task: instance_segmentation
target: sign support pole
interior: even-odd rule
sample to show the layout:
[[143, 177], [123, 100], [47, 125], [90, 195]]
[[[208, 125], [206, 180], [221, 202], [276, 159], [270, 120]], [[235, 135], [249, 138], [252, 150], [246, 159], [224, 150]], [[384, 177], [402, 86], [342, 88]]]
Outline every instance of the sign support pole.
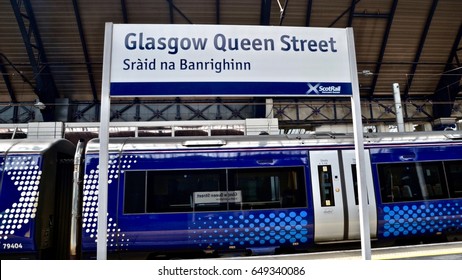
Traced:
[[359, 207], [360, 227], [362, 260], [371, 260], [371, 250], [370, 227], [367, 190], [366, 183], [365, 154], [364, 150], [363, 129], [361, 112], [360, 99], [359, 85], [354, 42], [353, 28], [347, 28], [347, 32], [351, 79], [352, 87], [352, 95], [351, 99], [354, 134], [355, 156], [356, 160], [356, 169], [358, 181]]
[[112, 37], [113, 23], [106, 23], [105, 30], [103, 64], [102, 89], [101, 98], [100, 119], [99, 142], [100, 140], [99, 163], [99, 174], [98, 197], [98, 212], [97, 235], [97, 260], [107, 260], [107, 224], [108, 202], [108, 168], [109, 154], [108, 156], [109, 136], [110, 110], [110, 84], [111, 68], [112, 46]]

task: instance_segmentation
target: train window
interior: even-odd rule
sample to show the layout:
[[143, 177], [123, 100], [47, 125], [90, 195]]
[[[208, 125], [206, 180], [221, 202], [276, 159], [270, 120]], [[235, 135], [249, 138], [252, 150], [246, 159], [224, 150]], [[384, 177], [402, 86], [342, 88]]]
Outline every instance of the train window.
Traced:
[[125, 172], [125, 183], [124, 206], [124, 213], [145, 213], [146, 189], [146, 171], [131, 171], [129, 172]]
[[357, 172], [356, 168], [356, 164], [352, 164], [351, 167], [351, 169], [353, 181], [354, 194], [355, 200], [355, 205], [359, 205], [359, 200], [358, 187]]
[[168, 212], [210, 211], [223, 210], [227, 209], [227, 203], [223, 198], [226, 193], [226, 175], [225, 170], [176, 170], [172, 171], [149, 171], [147, 183], [148, 184], [147, 193], [147, 212], [151, 213]]
[[449, 162], [445, 162], [445, 171], [446, 169], [447, 180], [451, 197], [462, 197], [462, 161], [447, 161]]
[[447, 198], [448, 195], [442, 162], [429, 162], [421, 163], [404, 163], [384, 164], [378, 165], [379, 176], [382, 202], [392, 202], [409, 201]]
[[321, 202], [321, 206], [326, 207], [331, 206], [335, 206], [333, 187], [332, 173], [331, 166], [329, 165], [319, 165], [318, 168], [318, 174], [320, 190]]
[[141, 213], [194, 212], [199, 211], [217, 211], [231, 209], [256, 209], [306, 207], [306, 197], [304, 179], [304, 171], [302, 167], [295, 167], [291, 168], [270, 168], [201, 170], [129, 171], [125, 172], [124, 214]]
[[306, 200], [303, 168], [299, 167], [293, 167], [289, 168], [264, 168], [242, 169], [229, 169], [229, 190], [238, 192], [241, 196], [241, 201], [230, 202], [230, 209], [258, 209], [281, 208], [302, 207], [306, 207]]
[[[359, 205], [359, 199], [358, 184], [357, 175], [356, 164], [352, 164], [351, 167], [352, 176], [353, 180], [353, 184], [355, 201], [355, 205]], [[367, 194], [367, 202], [369, 205], [369, 194]]]

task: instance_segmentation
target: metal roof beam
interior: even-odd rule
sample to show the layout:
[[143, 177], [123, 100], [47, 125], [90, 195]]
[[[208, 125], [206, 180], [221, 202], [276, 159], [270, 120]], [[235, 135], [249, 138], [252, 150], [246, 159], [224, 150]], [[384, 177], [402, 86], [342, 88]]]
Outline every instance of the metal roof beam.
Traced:
[[310, 26], [311, 17], [312, 11], [312, 4], [313, 0], [308, 0], [307, 3], [307, 9], [306, 13], [305, 26]]
[[15, 103], [17, 102], [16, 96], [15, 96], [14, 92], [9, 76], [8, 72], [5, 66], [3, 57], [10, 63], [3, 54], [0, 54], [0, 71], [2, 75], [9, 94], [12, 102]]
[[356, 0], [352, 0], [351, 3], [351, 5], [349, 11], [348, 25], [346, 26], [351, 27], [352, 27], [352, 23], [355, 12], [354, 13], [357, 1]]
[[356, 5], [359, 1], [360, 3], [360, 0], [357, 0], [353, 1], [352, 2], [352, 6], [349, 7], [332, 22], [328, 27], [333, 27], [344, 15], [348, 13], [348, 12], [353, 13], [352, 9], [353, 3], [354, 2], [354, 5]]
[[216, 24], [220, 24], [221, 19], [220, 8], [220, 4], [221, 4], [220, 0], [216, 0]]
[[[18, 121], [18, 106], [15, 106], [18, 102], [14, 93], [14, 90], [12, 86], [11, 81], [9, 77], [8, 72], [3, 61], [2, 57], [4, 57], [11, 65], [11, 63], [1, 52], [0, 54], [0, 72], [3, 77], [6, 87], [11, 99], [11, 101], [13, 104], [13, 111], [12, 122], [15, 123]], [[4, 107], [7, 108], [7, 106]]]
[[170, 23], [173, 24], [174, 22], [174, 16], [173, 12], [174, 10], [178, 12], [189, 24], [193, 24], [193, 22], [177, 7], [173, 2], [173, 0], [165, 0], [169, 3], [170, 15]]
[[284, 7], [281, 8], [280, 13], [280, 20], [279, 25], [282, 26], [283, 21], [285, 17], [286, 11], [286, 9], [288, 5], [289, 0], [285, 0]]
[[94, 75], [90, 60], [89, 53], [88, 54], [87, 44], [84, 33], [82, 22], [81, 20], [79, 8], [77, 0], [72, 0], [73, 4], [74, 12], [76, 19], [79, 35], [83, 51], [85, 63], [91, 88], [94, 101], [98, 99], [98, 96], [94, 79]]
[[[77, 120], [75, 121], [80, 121], [84, 116], [86, 112], [93, 108], [95, 109], [95, 110], [92, 116], [94, 120], [98, 120], [99, 118], [99, 112], [100, 104], [96, 102], [94, 100], [88, 104], [87, 105], [85, 108], [81, 110], [77, 110], [72, 117], [72, 121]], [[73, 104], [77, 107], [79, 107], [78, 104]]]
[[462, 39], [462, 23], [459, 27], [458, 34], [457, 34], [451, 50], [450, 54], [446, 63], [446, 68], [450, 67], [454, 60], [455, 58], [458, 65], [459, 66], [460, 66], [460, 62], [458, 59], [457, 52], [461, 50], [462, 50], [462, 48], [460, 48], [458, 47]]
[[370, 18], [382, 18], [387, 19], [389, 18], [389, 14], [367, 13], [353, 13], [353, 17]]
[[13, 68], [18, 75], [22, 78], [23, 82], [27, 83], [36, 94], [37, 92], [37, 90], [30, 80], [25, 76], [24, 75], [21, 70], [20, 70], [2, 53], [0, 53], [0, 57], [4, 57], [3, 58], [7, 63], [9, 65]]
[[262, 0], [261, 3], [260, 23], [260, 25], [268, 25], [270, 24], [271, 10], [271, 5], [272, 1], [270, 0]]
[[[450, 117], [452, 113], [454, 103], [457, 96], [461, 89], [460, 83], [462, 78], [462, 66], [459, 61], [457, 55], [458, 47], [462, 39], [462, 24], [461, 24], [455, 39], [449, 56], [446, 65], [445, 69], [441, 76], [434, 94], [433, 99], [435, 102], [433, 106], [433, 117], [436, 119], [444, 117]], [[456, 61], [454, 64], [454, 60]]]
[[[39, 99], [46, 104], [54, 104], [59, 95], [46, 57], [39, 31], [35, 18], [32, 6], [29, 0], [10, 0], [25, 46], [34, 75], [36, 84], [36, 93]], [[47, 106], [42, 112], [44, 121], [55, 121], [54, 113], [55, 109], [54, 106]]]
[[384, 34], [380, 51], [375, 70], [371, 87], [369, 91], [369, 96], [371, 99], [374, 93], [383, 60], [388, 40], [389, 35], [393, 21], [396, 10], [397, 4], [398, 4], [398, 0], [394, 0], [389, 14], [388, 16], [388, 20], [386, 28]]
[[174, 13], [173, 4], [170, 0], [166, 0], [168, 3], [169, 8], [169, 12], [170, 24], [174, 24]]
[[361, 13], [357, 13], [355, 12], [356, 4], [360, 2], [360, 0], [352, 0], [350, 8], [345, 11], [340, 17], [344, 15], [349, 11], [348, 23], [347, 24], [348, 27], [352, 27], [352, 22], [354, 17], [369, 18], [383, 18], [387, 19], [389, 16], [389, 14], [383, 14], [378, 12], [376, 13], [368, 13], [365, 11]]
[[127, 9], [126, 2], [125, 0], [121, 0], [121, 5], [123, 20], [124, 23], [128, 23], [128, 14]]
[[404, 100], [408, 99], [409, 95], [409, 91], [412, 85], [413, 80], [420, 58], [427, 36], [428, 32], [430, 28], [433, 17], [437, 7], [438, 3], [439, 0], [433, 0], [433, 2], [428, 15], [427, 18], [424, 29], [421, 36], [417, 51], [416, 52], [413, 62], [410, 73], [408, 77], [408, 79], [404, 92]]

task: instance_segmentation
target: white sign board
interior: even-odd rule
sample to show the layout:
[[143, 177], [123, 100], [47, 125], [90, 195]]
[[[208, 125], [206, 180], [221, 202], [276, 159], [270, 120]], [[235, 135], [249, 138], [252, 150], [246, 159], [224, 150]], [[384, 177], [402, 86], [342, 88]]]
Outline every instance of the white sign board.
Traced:
[[203, 204], [224, 203], [238, 203], [242, 202], [242, 196], [241, 191], [208, 191], [204, 192], [194, 192], [193, 197], [194, 204]]
[[211, 25], [172, 25], [114, 24], [112, 36], [111, 81], [111, 96], [239, 96], [309, 96], [327, 95], [352, 96], [352, 91], [348, 52], [347, 34], [345, 29], [323, 28]]

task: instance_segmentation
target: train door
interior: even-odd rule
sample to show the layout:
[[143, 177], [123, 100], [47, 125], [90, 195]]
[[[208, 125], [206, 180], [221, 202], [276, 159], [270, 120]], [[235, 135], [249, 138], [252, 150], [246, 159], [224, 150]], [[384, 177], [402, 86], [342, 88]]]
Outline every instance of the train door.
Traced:
[[344, 239], [344, 227], [345, 223], [344, 208], [342, 194], [342, 186], [338, 151], [310, 151], [310, 163], [313, 197], [313, 201], [315, 217], [315, 242], [320, 242], [340, 240]]
[[[345, 192], [347, 204], [346, 215], [347, 231], [346, 235], [348, 240], [356, 240], [360, 239], [359, 207], [359, 200], [357, 184], [355, 152], [355, 150], [343, 150], [341, 159], [343, 167]], [[366, 180], [368, 195], [370, 228], [371, 238], [376, 238], [377, 223], [376, 225], [377, 217], [372, 176], [367, 175]], [[365, 150], [365, 166], [367, 174], [371, 174], [371, 165], [370, 161], [369, 150]]]
[[[314, 209], [315, 217], [315, 242], [324, 242], [344, 240], [360, 240], [359, 213], [359, 201], [356, 174], [356, 163], [354, 150], [345, 150], [343, 151], [314, 151], [310, 152], [310, 162]], [[373, 190], [372, 176], [367, 176], [367, 181], [371, 238], [376, 237], [376, 217], [375, 196]], [[371, 175], [371, 167], [370, 163], [369, 152], [366, 151], [365, 161], [366, 173]]]

